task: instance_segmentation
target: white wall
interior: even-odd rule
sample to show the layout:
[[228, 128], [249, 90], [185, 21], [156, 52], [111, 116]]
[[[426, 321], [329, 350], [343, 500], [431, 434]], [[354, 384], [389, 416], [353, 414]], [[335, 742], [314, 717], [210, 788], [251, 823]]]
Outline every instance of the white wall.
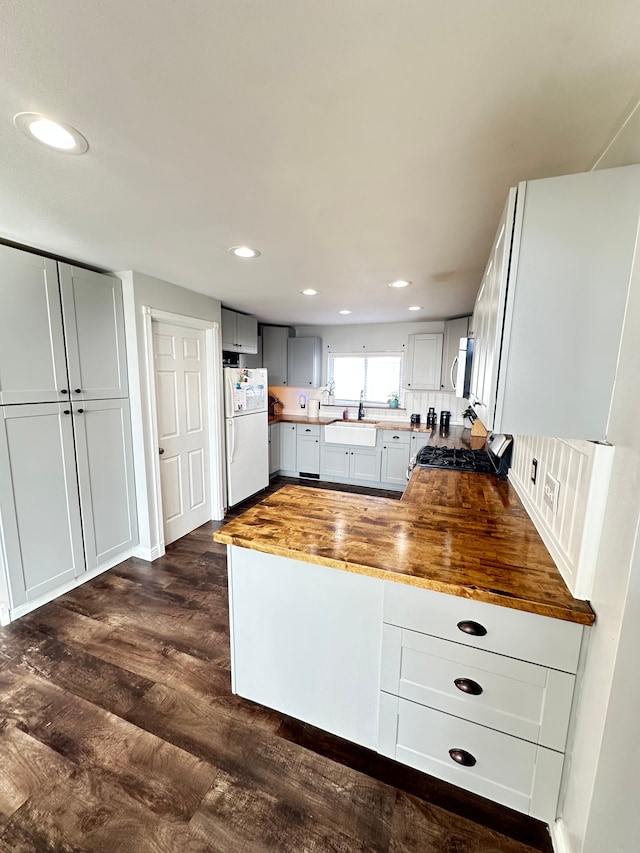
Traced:
[[133, 271], [117, 273], [123, 282], [123, 288], [128, 354], [129, 377], [139, 533], [140, 541], [136, 554], [144, 559], [155, 559], [159, 554], [159, 544], [162, 538], [157, 522], [157, 508], [154, 471], [157, 449], [152, 440], [151, 417], [145, 360], [144, 318], [141, 310], [143, 306], [207, 321], [221, 323], [221, 304], [219, 300], [191, 291], [174, 284]]
[[[409, 334], [426, 333], [444, 333], [445, 320], [416, 323], [374, 324], [327, 326], [304, 326], [296, 328], [296, 336], [301, 337], [317, 336], [321, 338], [323, 355], [322, 372], [322, 384], [326, 386], [328, 353], [406, 352]], [[403, 398], [403, 409], [371, 408], [366, 410], [366, 417], [388, 420], [407, 421], [411, 413], [421, 413], [422, 423], [426, 421], [428, 407], [433, 406], [438, 413], [444, 409], [452, 412], [452, 424], [462, 424], [462, 411], [468, 405], [467, 401], [436, 391], [413, 392], [405, 391]], [[271, 389], [283, 403], [285, 412], [300, 414], [299, 395], [303, 394], [308, 398], [323, 400], [322, 388], [314, 389], [277, 386]], [[322, 406], [321, 414], [340, 416], [343, 407], [329, 408]], [[357, 407], [349, 409], [351, 416], [357, 414]]]

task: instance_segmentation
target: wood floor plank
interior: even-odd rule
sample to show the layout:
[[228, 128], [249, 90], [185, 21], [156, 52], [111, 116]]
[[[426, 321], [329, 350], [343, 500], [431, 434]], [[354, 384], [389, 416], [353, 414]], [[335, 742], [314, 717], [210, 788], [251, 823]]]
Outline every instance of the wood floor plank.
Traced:
[[10, 697], [12, 719], [15, 725], [81, 768], [99, 776], [111, 778], [136, 801], [158, 815], [187, 819], [192, 816], [215, 776], [215, 769], [192, 755], [116, 716], [37, 677], [15, 670], [3, 674], [3, 694]]

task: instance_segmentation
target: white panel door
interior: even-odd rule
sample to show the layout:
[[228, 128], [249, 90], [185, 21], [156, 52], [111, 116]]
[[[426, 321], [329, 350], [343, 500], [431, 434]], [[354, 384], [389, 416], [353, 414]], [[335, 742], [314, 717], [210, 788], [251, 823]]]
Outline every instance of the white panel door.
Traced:
[[55, 261], [5, 246], [0, 246], [0, 404], [18, 404], [63, 401], [69, 397], [57, 270]]
[[124, 398], [128, 393], [122, 288], [122, 282], [116, 277], [98, 273], [64, 264], [59, 264], [59, 271], [68, 359], [71, 398], [75, 400]]
[[0, 536], [7, 562], [12, 609], [34, 600], [75, 579], [85, 571], [71, 413], [69, 404], [48, 403], [43, 404], [0, 407]]
[[79, 487], [87, 569], [92, 569], [110, 562], [114, 564], [118, 555], [123, 554], [137, 542], [137, 531], [129, 402], [127, 399], [89, 401], [73, 407]]
[[211, 519], [211, 495], [207, 387], [207, 372], [204, 331], [153, 320], [153, 335], [158, 431], [161, 454], [160, 467], [165, 544], [172, 542]]

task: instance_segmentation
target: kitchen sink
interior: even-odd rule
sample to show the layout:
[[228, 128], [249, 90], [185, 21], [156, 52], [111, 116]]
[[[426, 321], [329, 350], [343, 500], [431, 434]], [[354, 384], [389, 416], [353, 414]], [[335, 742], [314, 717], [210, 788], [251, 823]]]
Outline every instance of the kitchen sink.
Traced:
[[377, 434], [375, 422], [351, 421], [337, 419], [327, 424], [324, 429], [324, 437], [325, 443], [332, 443], [354, 445], [372, 447], [376, 446]]

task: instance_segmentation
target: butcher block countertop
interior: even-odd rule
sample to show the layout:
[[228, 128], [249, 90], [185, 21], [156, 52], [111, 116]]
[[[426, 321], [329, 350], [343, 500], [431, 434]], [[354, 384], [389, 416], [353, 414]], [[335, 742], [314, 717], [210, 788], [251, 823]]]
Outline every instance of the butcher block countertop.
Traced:
[[489, 475], [434, 469], [416, 469], [401, 501], [288, 484], [221, 528], [214, 536], [215, 541], [481, 601], [590, 626], [596, 618], [587, 603], [573, 598], [511, 484]]

